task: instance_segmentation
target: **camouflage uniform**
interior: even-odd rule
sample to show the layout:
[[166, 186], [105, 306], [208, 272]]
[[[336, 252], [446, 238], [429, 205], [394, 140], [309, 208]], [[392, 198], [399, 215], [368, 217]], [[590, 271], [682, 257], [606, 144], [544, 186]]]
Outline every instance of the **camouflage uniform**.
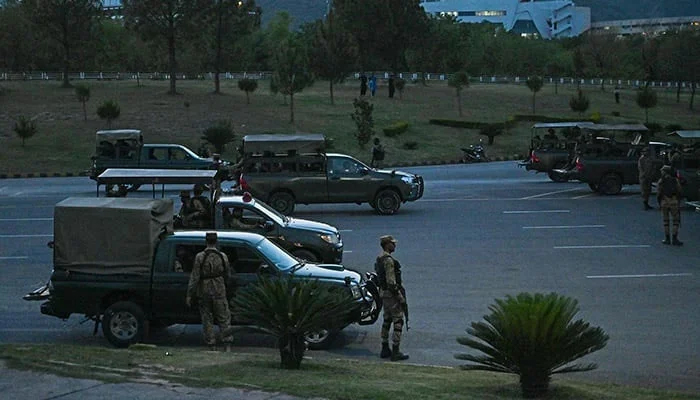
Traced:
[[648, 203], [651, 191], [652, 182], [653, 176], [653, 161], [648, 155], [648, 151], [644, 150], [641, 155], [638, 161], [638, 171], [639, 179], [641, 190], [641, 195], [643, 199], [644, 205], [644, 209], [647, 210], [652, 208]]
[[[214, 248], [209, 247], [196, 255], [188, 286], [187, 297], [188, 305], [193, 297], [197, 297], [202, 322], [204, 339], [207, 345], [212, 346], [216, 345], [216, 336], [214, 332], [214, 322], [217, 323], [221, 332], [229, 332], [231, 317], [228, 305], [227, 292], [227, 281], [230, 271], [230, 265], [226, 254]], [[230, 344], [233, 338], [229, 335], [221, 339], [225, 343]]]
[[191, 200], [190, 196], [189, 191], [181, 191], [180, 195], [181, 203], [181, 207], [176, 217], [176, 228], [181, 227], [190, 227], [190, 218], [192, 213]]
[[[391, 256], [391, 252], [387, 251], [384, 246], [386, 242], [396, 243], [392, 236], [384, 236], [379, 240], [384, 250], [382, 254], [376, 258], [375, 269], [379, 278], [380, 292], [383, 302], [383, 322], [381, 330], [381, 334], [382, 348], [381, 357], [386, 358], [391, 357], [392, 361], [407, 359], [409, 355], [405, 355], [399, 351], [401, 336], [404, 324], [404, 315], [403, 306], [406, 301], [402, 292], [403, 291], [401, 271], [401, 266], [399, 262]], [[392, 351], [388, 349], [389, 334], [393, 324], [392, 343]]]
[[194, 193], [195, 195], [190, 202], [192, 211], [189, 222], [191, 227], [200, 228], [206, 228], [211, 226], [211, 204], [208, 198], [202, 195], [202, 189], [199, 185], [195, 185]]
[[[677, 178], [672, 175], [672, 166], [664, 166], [662, 169], [662, 176], [657, 185], [657, 199], [663, 214], [663, 221], [665, 238], [663, 241], [664, 244], [671, 244], [679, 246], [683, 244], [677, 239], [680, 223], [680, 213], [679, 206], [682, 193], [682, 188]], [[672, 231], [670, 231], [670, 220], [673, 220], [673, 226]], [[672, 233], [672, 241], [670, 235]]]

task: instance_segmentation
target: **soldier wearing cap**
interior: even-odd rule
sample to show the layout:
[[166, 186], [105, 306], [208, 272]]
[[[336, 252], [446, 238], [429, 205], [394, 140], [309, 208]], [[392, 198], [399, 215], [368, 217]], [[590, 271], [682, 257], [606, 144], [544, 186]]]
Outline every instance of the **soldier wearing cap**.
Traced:
[[181, 207], [178, 213], [175, 218], [175, 225], [177, 228], [182, 227], [189, 227], [190, 219], [192, 212], [190, 193], [187, 189], [180, 192]]
[[[674, 175], [674, 171], [672, 166], [666, 165], [661, 168], [662, 175], [657, 184], [657, 199], [663, 215], [663, 222], [665, 238], [662, 242], [664, 244], [672, 244], [676, 246], [680, 246], [684, 243], [678, 240], [678, 234], [680, 223], [680, 213], [679, 206], [682, 193], [682, 188], [679, 181]], [[673, 226], [672, 233], [670, 230], [670, 220], [673, 220]]]
[[230, 265], [227, 255], [216, 248], [218, 239], [216, 232], [206, 232], [206, 248], [195, 256], [194, 264], [191, 273], [188, 286], [186, 301], [187, 307], [191, 306], [193, 297], [197, 299], [203, 327], [204, 341], [212, 350], [216, 350], [216, 336], [214, 332], [214, 323], [216, 322], [222, 335], [222, 341], [226, 346], [226, 351], [230, 351], [230, 345], [233, 339], [229, 330], [231, 318], [231, 314], [228, 307], [227, 290], [228, 281], [230, 276]]
[[653, 175], [653, 169], [654, 165], [653, 161], [649, 156], [649, 151], [646, 147], [641, 150], [641, 154], [638, 161], [638, 173], [641, 190], [641, 196], [643, 200], [643, 206], [644, 210], [649, 210], [654, 208], [648, 203], [651, 191]]
[[192, 213], [190, 221], [190, 226], [198, 228], [204, 228], [211, 227], [211, 203], [207, 197], [203, 195], [203, 191], [204, 187], [200, 184], [194, 184], [193, 191], [194, 195], [191, 201], [191, 207]]
[[[381, 348], [380, 358], [389, 358], [393, 361], [399, 361], [409, 359], [408, 355], [401, 352], [400, 347], [401, 334], [404, 326], [404, 316], [405, 292], [402, 284], [401, 265], [392, 255], [396, 248], [397, 241], [390, 235], [380, 237], [380, 245], [383, 251], [381, 255], [377, 257], [375, 267], [379, 280], [380, 292], [383, 302], [383, 322], [381, 330], [382, 350]], [[392, 345], [392, 349], [389, 348], [389, 333], [393, 324]]]

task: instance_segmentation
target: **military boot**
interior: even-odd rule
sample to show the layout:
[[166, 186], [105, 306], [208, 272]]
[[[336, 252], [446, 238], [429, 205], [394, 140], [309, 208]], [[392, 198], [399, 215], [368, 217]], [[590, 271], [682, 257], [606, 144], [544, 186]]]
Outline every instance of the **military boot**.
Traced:
[[672, 244], [676, 246], [682, 246], [683, 244], [684, 243], [679, 240], [678, 241], [677, 235], [673, 235]]
[[650, 206], [646, 200], [644, 203], [644, 210], [650, 210], [654, 208], [651, 205]]
[[410, 357], [408, 356], [410, 355], [402, 353], [399, 348], [399, 345], [393, 345], [391, 357], [391, 361], [399, 361], [406, 360]]
[[392, 352], [390, 348], [388, 343], [382, 343], [381, 353], [380, 354], [380, 358], [388, 358], [392, 356]]
[[666, 245], [667, 245], [671, 244], [670, 235], [666, 235], [664, 240], [661, 242]]

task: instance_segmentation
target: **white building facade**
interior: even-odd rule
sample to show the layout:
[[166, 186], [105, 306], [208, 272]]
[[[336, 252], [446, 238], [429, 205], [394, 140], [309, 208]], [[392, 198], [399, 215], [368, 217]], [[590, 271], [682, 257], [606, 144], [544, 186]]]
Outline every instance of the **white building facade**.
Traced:
[[565, 0], [424, 0], [420, 3], [427, 13], [435, 15], [450, 15], [456, 17], [459, 22], [472, 23], [487, 22], [497, 24], [501, 24], [506, 31], [513, 32], [522, 36], [549, 39], [575, 37], [589, 30], [591, 26], [590, 7], [578, 7], [571, 1]]

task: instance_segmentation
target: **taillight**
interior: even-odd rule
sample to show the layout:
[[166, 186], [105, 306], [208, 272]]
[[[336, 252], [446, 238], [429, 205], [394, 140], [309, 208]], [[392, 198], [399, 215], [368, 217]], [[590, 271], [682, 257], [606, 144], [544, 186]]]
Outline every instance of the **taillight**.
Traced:
[[540, 160], [537, 156], [534, 150], [531, 153], [531, 154], [530, 158], [533, 163], [539, 163], [540, 161]]
[[239, 184], [241, 189], [245, 191], [251, 190], [246, 180], [242, 174], [239, 179]]
[[584, 167], [582, 162], [579, 156], [575, 160], [575, 166], [576, 170], [580, 172], [582, 171]]

